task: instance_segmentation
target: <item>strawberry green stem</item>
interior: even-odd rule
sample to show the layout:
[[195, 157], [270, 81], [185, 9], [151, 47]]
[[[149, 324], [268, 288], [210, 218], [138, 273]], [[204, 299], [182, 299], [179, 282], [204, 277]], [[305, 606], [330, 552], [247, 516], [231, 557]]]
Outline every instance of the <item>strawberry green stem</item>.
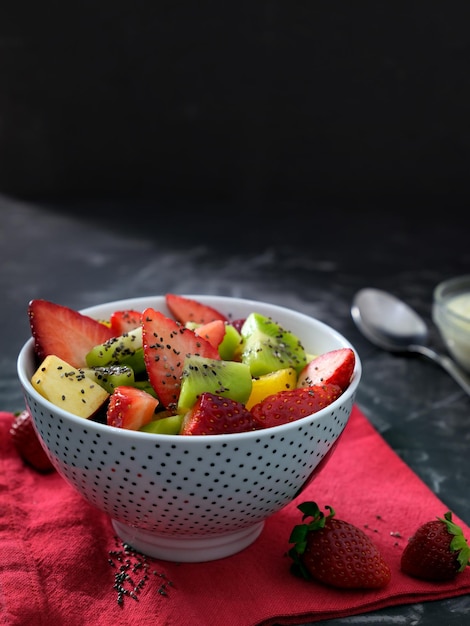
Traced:
[[332, 518], [335, 514], [334, 509], [328, 505], [324, 507], [330, 512], [326, 517], [315, 502], [308, 501], [298, 505], [298, 509], [303, 513], [302, 520], [304, 522], [311, 517], [311, 522], [297, 525], [293, 528], [289, 539], [289, 543], [294, 543], [293, 547], [288, 551], [288, 555], [293, 561], [294, 572], [309, 580], [311, 576], [303, 565], [300, 556], [305, 552], [307, 545], [307, 539], [308, 533], [320, 529], [324, 527], [327, 519]]
[[452, 552], [459, 552], [456, 556], [459, 566], [458, 573], [464, 570], [466, 566], [470, 565], [470, 548], [464, 535], [461, 527], [452, 521], [452, 515], [451, 511], [447, 511], [444, 515], [444, 518], [436, 518], [447, 526], [447, 530], [453, 537], [450, 544], [450, 548]]

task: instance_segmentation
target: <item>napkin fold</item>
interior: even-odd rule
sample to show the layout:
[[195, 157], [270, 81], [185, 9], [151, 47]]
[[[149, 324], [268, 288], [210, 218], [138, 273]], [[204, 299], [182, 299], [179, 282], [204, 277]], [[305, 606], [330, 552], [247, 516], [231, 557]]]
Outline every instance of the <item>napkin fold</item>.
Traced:
[[[259, 538], [245, 550], [231, 557], [204, 563], [173, 563], [149, 558], [127, 548], [115, 535], [108, 517], [86, 502], [55, 472], [44, 476], [24, 465], [14, 449], [8, 433], [13, 414], [0, 411], [0, 623], [4, 625], [61, 626], [115, 626], [118, 622], [131, 626], [205, 626], [223, 621], [224, 626], [263, 626], [298, 624], [365, 613], [392, 605], [415, 603], [462, 595], [470, 592], [470, 566], [451, 583], [431, 583], [410, 578], [399, 571], [400, 557], [408, 539], [420, 524], [444, 514], [448, 508], [395, 453], [355, 405], [350, 419], [331, 459], [307, 489], [290, 504], [267, 521]], [[378, 591], [351, 591], [339, 590], [294, 577], [289, 570], [288, 541], [292, 527], [300, 522], [299, 503], [314, 499], [321, 508], [331, 504], [339, 518], [355, 523], [374, 539], [392, 568], [392, 580], [386, 588]], [[470, 528], [454, 514], [453, 519], [462, 526], [466, 537], [470, 538]]]

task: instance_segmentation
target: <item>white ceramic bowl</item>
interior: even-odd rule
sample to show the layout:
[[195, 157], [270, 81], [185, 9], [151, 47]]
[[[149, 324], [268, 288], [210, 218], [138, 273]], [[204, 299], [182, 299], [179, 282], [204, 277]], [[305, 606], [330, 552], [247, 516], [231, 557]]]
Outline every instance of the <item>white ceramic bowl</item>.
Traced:
[[449, 352], [461, 366], [470, 372], [470, 275], [463, 275], [443, 281], [435, 287], [433, 295], [433, 320], [438, 328], [446, 346]]
[[[288, 424], [249, 433], [203, 436], [158, 435], [115, 428], [75, 416], [50, 403], [34, 390], [30, 382], [35, 369], [32, 338], [26, 342], [19, 355], [17, 368], [26, 403], [32, 414], [37, 431], [57, 471], [89, 502], [110, 516], [115, 530], [122, 540], [141, 552], [157, 558], [178, 562], [203, 562], [232, 555], [253, 543], [262, 531], [265, 520], [291, 502], [315, 476], [330, 456], [349, 418], [361, 376], [361, 364], [357, 353], [355, 371], [349, 388], [329, 406], [310, 416]], [[218, 309], [234, 320], [255, 311], [268, 315], [301, 338], [307, 353], [319, 353], [352, 345], [343, 336], [327, 325], [304, 314], [268, 303], [220, 296], [188, 295]], [[169, 315], [163, 295], [117, 301], [86, 309], [82, 312], [98, 319], [106, 319], [114, 310], [156, 308]]]

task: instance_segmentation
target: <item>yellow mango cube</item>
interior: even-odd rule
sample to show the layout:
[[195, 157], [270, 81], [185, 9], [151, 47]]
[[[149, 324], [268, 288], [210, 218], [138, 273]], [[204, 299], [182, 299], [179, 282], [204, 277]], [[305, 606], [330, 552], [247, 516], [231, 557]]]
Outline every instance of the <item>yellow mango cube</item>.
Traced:
[[55, 355], [48, 355], [43, 361], [31, 378], [31, 383], [38, 393], [55, 405], [75, 415], [85, 418], [91, 417], [104, 403], [109, 398], [109, 393], [94, 380], [85, 374], [83, 370], [75, 368]]
[[296, 370], [292, 367], [278, 370], [253, 379], [252, 384], [252, 388], [250, 396], [245, 406], [250, 409], [256, 404], [260, 402], [268, 396], [283, 390], [296, 388], [297, 376]]

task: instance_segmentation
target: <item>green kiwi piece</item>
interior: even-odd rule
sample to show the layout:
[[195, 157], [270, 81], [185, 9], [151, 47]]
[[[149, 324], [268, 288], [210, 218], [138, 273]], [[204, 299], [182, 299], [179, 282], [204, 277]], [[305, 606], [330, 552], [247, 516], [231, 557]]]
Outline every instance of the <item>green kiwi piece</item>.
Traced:
[[305, 350], [299, 338], [290, 331], [285, 329], [271, 318], [255, 312], [248, 315], [241, 329], [242, 342], [241, 355], [241, 361], [249, 366], [252, 376], [257, 377], [275, 371], [289, 367], [293, 367], [299, 374], [307, 362]]
[[107, 391], [112, 394], [115, 388], [122, 385], [129, 386], [135, 386], [135, 378], [133, 369], [127, 366], [119, 365], [111, 365], [92, 368], [83, 368], [83, 371], [91, 378], [92, 378]]
[[136, 380], [133, 385], [133, 386], [142, 390], [146, 392], [156, 398], [158, 398], [156, 391], [154, 389], [151, 384], [149, 380], [145, 380]]
[[249, 366], [240, 362], [212, 359], [195, 355], [191, 355], [185, 358], [181, 382], [181, 386], [177, 409], [177, 413], [183, 413], [189, 410], [203, 392], [209, 392], [244, 403], [248, 400], [252, 387], [252, 379]]
[[107, 341], [92, 348], [90, 352], [86, 355], [86, 360], [88, 367], [99, 367], [118, 364], [127, 365], [134, 370], [135, 376], [145, 371], [145, 365], [143, 353], [142, 338], [142, 327], [138, 327], [120, 336], [112, 338]]
[[180, 431], [183, 419], [183, 414], [178, 414], [154, 420], [141, 427], [139, 431], [157, 434], [164, 434], [177, 435]]
[[140, 377], [142, 374], [146, 374], [146, 368], [145, 364], [143, 347], [139, 347], [132, 353], [130, 353], [122, 358], [121, 363], [123, 365], [127, 365], [133, 369], [136, 377]]
[[219, 353], [222, 360], [232, 361], [233, 360], [238, 360], [239, 353], [242, 340], [241, 336], [237, 329], [232, 324], [226, 324], [224, 337], [218, 348]]

